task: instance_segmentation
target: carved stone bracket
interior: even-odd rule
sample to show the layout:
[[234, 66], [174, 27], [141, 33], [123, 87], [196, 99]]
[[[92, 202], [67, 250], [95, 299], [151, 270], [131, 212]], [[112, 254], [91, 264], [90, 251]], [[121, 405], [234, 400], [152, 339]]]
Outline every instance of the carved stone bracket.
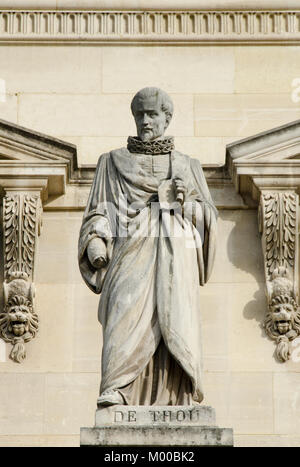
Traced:
[[13, 346], [10, 356], [12, 360], [19, 363], [25, 359], [25, 344], [36, 336], [39, 326], [39, 321], [34, 298], [35, 264], [37, 253], [37, 240], [40, 233], [43, 206], [53, 199], [58, 200], [65, 195], [66, 188], [77, 182], [81, 174], [77, 163], [76, 146], [2, 120], [0, 120], [0, 201], [2, 205], [3, 265], [3, 306], [0, 310], [0, 338], [9, 343]]
[[290, 358], [292, 341], [300, 334], [300, 312], [298, 299], [299, 281], [298, 269], [299, 255], [298, 251], [300, 175], [300, 120], [289, 124], [254, 136], [227, 146], [227, 166], [237, 191], [241, 194], [246, 204], [251, 207], [258, 206], [259, 216], [259, 229], [262, 237], [262, 246], [266, 285], [267, 303], [268, 307], [263, 325], [267, 335], [276, 342], [276, 356], [279, 361], [284, 362]]
[[289, 359], [291, 353], [290, 344], [300, 333], [300, 314], [298, 302], [298, 213], [299, 197], [294, 191], [263, 191], [261, 194], [259, 210], [259, 225], [262, 236], [262, 244], [265, 272], [268, 308], [264, 326], [267, 335], [277, 343], [276, 354], [279, 361], [283, 362]]
[[0, 316], [0, 336], [7, 342], [12, 343], [13, 347], [9, 357], [16, 362], [20, 363], [26, 356], [24, 343], [34, 338], [38, 330], [38, 317], [34, 308], [34, 267], [37, 238], [40, 233], [41, 225], [42, 206], [40, 193], [8, 192], [3, 199], [3, 227], [4, 281], [3, 287], [4, 295], [4, 309]]

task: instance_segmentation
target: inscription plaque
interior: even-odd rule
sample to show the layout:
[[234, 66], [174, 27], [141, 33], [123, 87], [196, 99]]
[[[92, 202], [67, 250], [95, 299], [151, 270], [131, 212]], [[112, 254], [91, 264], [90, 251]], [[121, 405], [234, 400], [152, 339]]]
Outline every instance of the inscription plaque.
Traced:
[[206, 406], [131, 406], [119, 405], [105, 408], [101, 408], [96, 411], [96, 421], [95, 426], [118, 425], [151, 425], [155, 424], [164, 425], [197, 425], [214, 426], [216, 421], [215, 418], [215, 412], [213, 408]]

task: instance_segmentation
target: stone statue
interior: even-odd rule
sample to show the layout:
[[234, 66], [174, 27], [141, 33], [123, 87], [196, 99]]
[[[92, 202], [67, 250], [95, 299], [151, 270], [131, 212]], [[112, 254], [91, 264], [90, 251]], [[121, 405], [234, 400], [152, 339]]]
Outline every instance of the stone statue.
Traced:
[[103, 328], [102, 374], [98, 407], [117, 404], [128, 405], [196, 405], [203, 400], [201, 369], [201, 346], [200, 325], [201, 297], [199, 284], [204, 285], [210, 276], [215, 253], [217, 211], [213, 204], [201, 166], [198, 161], [176, 151], [173, 138], [163, 136], [173, 115], [173, 105], [169, 96], [158, 88], [145, 88], [138, 92], [132, 100], [131, 108], [137, 127], [137, 137], [129, 137], [127, 148], [121, 148], [100, 156], [81, 228], [79, 243], [79, 262], [82, 275], [88, 286], [96, 293], [101, 294], [99, 306], [99, 319]]

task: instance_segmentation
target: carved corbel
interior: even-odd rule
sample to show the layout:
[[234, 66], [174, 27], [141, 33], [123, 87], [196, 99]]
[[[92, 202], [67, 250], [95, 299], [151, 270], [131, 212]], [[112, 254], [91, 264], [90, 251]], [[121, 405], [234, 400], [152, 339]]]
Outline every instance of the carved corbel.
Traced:
[[259, 214], [259, 222], [262, 239], [262, 244], [265, 272], [268, 308], [264, 324], [264, 328], [268, 336], [276, 342], [276, 355], [280, 362], [286, 362], [291, 356], [291, 343], [300, 333], [300, 314], [298, 302], [298, 212], [299, 196], [292, 190], [276, 191], [262, 190], [260, 199]]
[[41, 193], [29, 191], [22, 192], [14, 191], [7, 191], [3, 199], [3, 243], [4, 265], [4, 282], [3, 286], [4, 296], [4, 308], [0, 316], [0, 337], [13, 345], [10, 356], [13, 361], [20, 363], [26, 356], [25, 343], [34, 338], [38, 330], [38, 317], [35, 311], [34, 296], [34, 269], [37, 238], [40, 233], [42, 214]]
[[300, 333], [300, 321], [298, 292], [299, 288], [298, 279], [298, 246], [300, 178], [300, 120], [286, 124], [230, 144], [226, 149], [226, 164], [236, 189], [248, 206], [253, 207], [259, 206], [259, 223], [262, 236], [262, 244], [265, 274], [268, 309], [264, 324], [265, 331], [276, 343], [276, 354], [279, 360], [283, 362], [288, 360], [291, 356], [291, 350], [296, 344], [295, 339]]

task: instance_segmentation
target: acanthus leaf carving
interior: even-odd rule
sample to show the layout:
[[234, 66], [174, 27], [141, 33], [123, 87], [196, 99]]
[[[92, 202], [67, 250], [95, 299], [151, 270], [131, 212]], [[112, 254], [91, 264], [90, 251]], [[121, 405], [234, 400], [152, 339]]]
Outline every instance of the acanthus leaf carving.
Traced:
[[19, 213], [19, 198], [14, 196], [8, 196], [4, 198], [4, 210], [3, 208], [4, 216], [4, 245], [5, 267], [5, 275], [9, 275], [9, 274], [18, 270], [18, 259], [19, 237], [18, 238], [19, 230], [19, 225], [18, 221]]
[[37, 236], [39, 219], [41, 218], [40, 213], [41, 208], [40, 205], [40, 199], [36, 196], [31, 196], [25, 195], [23, 201], [22, 231], [21, 242], [21, 270], [31, 276], [33, 270], [34, 264], [34, 259], [35, 245]]

